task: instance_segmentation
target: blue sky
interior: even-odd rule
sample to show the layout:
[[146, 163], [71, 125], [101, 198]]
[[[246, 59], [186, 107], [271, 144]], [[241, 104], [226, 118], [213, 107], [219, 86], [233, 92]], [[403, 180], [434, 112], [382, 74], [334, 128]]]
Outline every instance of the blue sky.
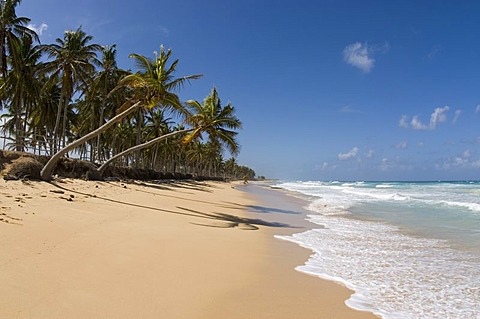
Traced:
[[104, 45], [117, 44], [119, 65], [124, 68], [133, 68], [127, 54], [136, 53], [152, 56], [161, 44], [173, 50], [174, 57], [180, 59], [177, 76], [201, 73], [205, 76], [180, 91], [181, 99], [203, 100], [215, 84], [224, 103], [231, 100], [245, 126], [238, 136], [243, 148], [237, 161], [255, 169], [258, 174], [284, 179], [321, 180], [405, 180], [480, 179], [480, 2], [476, 1], [249, 1], [202, 1], [194, 0], [158, 1], [23, 0], [16, 13], [31, 18], [33, 26], [40, 30], [42, 42], [51, 43], [67, 29], [82, 28], [94, 37], [94, 42]]

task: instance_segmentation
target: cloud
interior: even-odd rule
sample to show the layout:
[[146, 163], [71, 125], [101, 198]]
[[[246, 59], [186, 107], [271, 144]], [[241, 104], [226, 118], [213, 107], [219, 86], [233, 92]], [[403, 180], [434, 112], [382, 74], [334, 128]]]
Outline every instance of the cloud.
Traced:
[[347, 46], [343, 51], [343, 54], [345, 62], [353, 66], [358, 68], [366, 73], [370, 72], [374, 65], [375, 61], [371, 56], [372, 53], [367, 44], [364, 44], [357, 42]]
[[383, 158], [381, 162], [379, 167], [381, 171], [388, 171], [392, 169], [394, 165], [391, 163], [390, 162], [387, 158]]
[[471, 160], [472, 155], [470, 150], [466, 149], [462, 154], [449, 158], [443, 162], [435, 164], [435, 167], [440, 170], [449, 170], [455, 168], [478, 168], [480, 165], [480, 160]]
[[375, 154], [374, 150], [368, 150], [365, 155], [367, 159], [368, 158], [373, 158]]
[[341, 160], [345, 160], [356, 157], [358, 153], [359, 149], [357, 147], [353, 147], [349, 152], [345, 153], [340, 153], [338, 154], [338, 158]]
[[480, 113], [480, 104], [476, 106], [475, 111], [476, 114]]
[[[447, 118], [446, 114], [450, 109], [447, 105], [442, 108], [438, 107], [433, 112], [430, 117], [430, 122], [427, 124], [422, 123], [419, 116], [413, 116], [411, 121], [412, 122], [408, 123], [408, 116], [402, 115], [399, 121], [399, 127], [409, 128], [410, 127], [415, 130], [432, 130], [436, 129], [437, 125], [440, 123], [446, 122]], [[456, 121], [460, 115], [461, 111], [457, 110], [455, 113], [454, 121]]]
[[428, 60], [430, 60], [434, 59], [435, 56], [443, 50], [443, 48], [442, 47], [438, 45], [433, 45], [428, 54], [426, 56]]
[[159, 32], [165, 37], [168, 37], [170, 34], [170, 30], [167, 28], [163, 26], [160, 25], [156, 27]]
[[400, 149], [405, 149], [409, 146], [408, 145], [407, 141], [403, 140], [404, 141], [401, 141], [395, 145], [395, 148]]
[[432, 114], [431, 113], [430, 124], [430, 129], [435, 129], [438, 123], [446, 122], [447, 118], [445, 114], [449, 109], [449, 108], [450, 107], [446, 106], [442, 108], [436, 108]]
[[378, 170], [386, 172], [391, 171], [411, 171], [415, 170], [413, 165], [409, 163], [404, 161], [397, 157], [392, 159], [384, 158], [381, 161], [378, 166]]
[[335, 170], [337, 166], [338, 165], [333, 165], [327, 162], [323, 162], [323, 163], [316, 166], [315, 169], [318, 170], [323, 170], [321, 171], [328, 170]]
[[44, 23], [40, 23], [42, 24], [38, 27], [34, 24], [28, 24], [27, 27], [28, 28], [31, 30], [32, 30], [38, 34], [39, 36], [43, 34], [43, 32], [47, 30], [48, 29], [48, 25]]
[[404, 115], [402, 115], [399, 121], [399, 126], [401, 127], [408, 128], [409, 126], [408, 122], [407, 124], [408, 118], [408, 116]]
[[455, 124], [460, 116], [462, 112], [461, 110], [456, 110], [454, 114], [454, 119], [453, 117], [452, 123]]
[[429, 128], [429, 127], [421, 122], [418, 116], [414, 116], [412, 119], [411, 123], [410, 123], [413, 129], [416, 130], [428, 130]]
[[389, 44], [387, 43], [380, 45], [369, 45], [366, 43], [355, 42], [346, 46], [343, 51], [343, 56], [346, 63], [358, 68], [365, 73], [369, 73], [374, 66], [375, 62], [373, 55], [378, 52], [382, 53], [386, 53], [389, 49]]
[[348, 105], [341, 107], [340, 112], [343, 113], [359, 113], [361, 112], [357, 110], [352, 108]]

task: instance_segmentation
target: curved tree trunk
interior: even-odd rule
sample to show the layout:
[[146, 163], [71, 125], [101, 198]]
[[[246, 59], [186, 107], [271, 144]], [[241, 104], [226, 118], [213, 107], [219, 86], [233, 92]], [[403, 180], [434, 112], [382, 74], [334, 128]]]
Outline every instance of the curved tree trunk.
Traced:
[[60, 158], [66, 153], [85, 142], [97, 136], [105, 131], [117, 122], [118, 122], [131, 113], [141, 104], [138, 102], [133, 105], [124, 111], [114, 117], [103, 125], [97, 129], [87, 134], [81, 138], [76, 140], [63, 148], [53, 155], [43, 168], [41, 172], [41, 180], [47, 181], [51, 179], [51, 174], [54, 167]]
[[190, 129], [185, 129], [169, 133], [156, 138], [142, 144], [137, 145], [130, 148], [119, 153], [112, 157], [103, 164], [97, 169], [97, 173], [98, 171], [101, 177], [103, 174], [107, 166], [113, 161], [120, 157], [132, 152], [134, 152], [150, 146], [163, 140], [178, 134], [190, 132], [195, 130], [195, 128], [188, 128]]

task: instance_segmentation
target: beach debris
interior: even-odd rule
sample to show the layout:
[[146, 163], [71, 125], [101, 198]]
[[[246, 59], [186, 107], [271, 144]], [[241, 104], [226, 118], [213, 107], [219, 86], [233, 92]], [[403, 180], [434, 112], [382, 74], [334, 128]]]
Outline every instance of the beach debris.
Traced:
[[68, 197], [60, 196], [59, 198], [63, 199], [67, 201], [71, 201], [69, 202], [73, 201], [72, 197]]
[[33, 179], [40, 180], [40, 172], [43, 166], [39, 161], [32, 157], [22, 156], [15, 160], [10, 164], [6, 167], [3, 178], [6, 180], [18, 180]]
[[50, 190], [50, 192], [60, 194], [64, 194], [65, 192], [61, 190]]

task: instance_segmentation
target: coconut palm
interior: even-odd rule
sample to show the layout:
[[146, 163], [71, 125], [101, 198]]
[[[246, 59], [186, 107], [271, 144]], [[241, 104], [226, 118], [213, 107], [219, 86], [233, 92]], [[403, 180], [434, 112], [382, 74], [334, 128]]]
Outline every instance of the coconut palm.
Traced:
[[61, 89], [58, 81], [50, 81], [44, 74], [38, 78], [42, 88], [39, 96], [36, 102], [36, 106], [32, 110], [29, 120], [29, 124], [33, 130], [33, 138], [38, 143], [39, 147], [43, 146], [45, 154], [53, 154], [54, 146], [54, 137], [52, 134], [55, 124], [56, 118], [56, 112], [61, 93]]
[[26, 27], [31, 20], [25, 17], [17, 17], [15, 10], [17, 5], [21, 3], [21, 0], [0, 0], [0, 65], [2, 77], [7, 79], [8, 68], [7, 61], [7, 57], [15, 55], [14, 54], [13, 46], [18, 42], [20, 38], [26, 35], [39, 42], [38, 35], [32, 30]]
[[136, 99], [142, 101], [142, 107], [137, 112], [137, 144], [141, 143], [141, 134], [145, 109], [151, 109], [155, 107], [160, 107], [170, 111], [182, 113], [184, 112], [182, 105], [176, 93], [185, 83], [191, 80], [201, 78], [201, 74], [187, 76], [175, 79], [174, 74], [179, 61], [178, 59], [169, 65], [172, 52], [171, 49], [166, 50], [162, 45], [159, 52], [154, 52], [155, 56], [155, 61], [138, 54], [131, 54], [130, 57], [136, 60], [134, 62], [139, 72], [128, 75], [119, 82], [119, 87], [125, 86], [132, 89]]
[[119, 114], [96, 130], [90, 133], [78, 140], [73, 142], [57, 152], [49, 161], [42, 170], [41, 175], [41, 179], [48, 180], [51, 178], [51, 173], [56, 163], [61, 156], [79, 145], [100, 134], [119, 121], [139, 108], [151, 109], [155, 107], [160, 107], [181, 113], [184, 112], [178, 96], [173, 92], [183, 86], [187, 82], [192, 79], [198, 79], [203, 75], [194, 75], [177, 78], [174, 77], [175, 69], [178, 63], [178, 59], [169, 65], [169, 59], [171, 55], [171, 49], [165, 51], [162, 45], [160, 54], [155, 53], [155, 60], [151, 60], [141, 55], [131, 53], [130, 57], [134, 58], [140, 70], [138, 73], [128, 75], [121, 79], [117, 86], [109, 95], [126, 88], [131, 90], [133, 96], [122, 105], [118, 110]]
[[206, 97], [202, 104], [194, 100], [187, 101], [187, 104], [190, 108], [189, 115], [185, 121], [196, 129], [186, 137], [185, 142], [189, 142], [194, 139], [201, 138], [203, 132], [207, 133], [209, 142], [216, 146], [220, 146], [225, 148], [233, 155], [237, 155], [240, 149], [239, 143], [235, 140], [238, 133], [234, 130], [240, 129], [242, 125], [241, 121], [235, 116], [235, 108], [229, 103], [223, 108], [216, 88], [213, 88], [210, 95]]
[[[91, 78], [95, 70], [95, 65], [100, 64], [95, 53], [101, 50], [101, 46], [97, 44], [89, 44], [93, 37], [88, 35], [79, 27], [76, 31], [65, 31], [63, 39], [57, 38], [55, 44], [44, 46], [49, 58], [54, 59], [46, 64], [46, 70], [53, 72], [52, 77], [54, 79], [58, 78], [61, 82], [62, 91], [58, 106], [56, 120], [53, 134], [57, 140], [58, 146], [62, 140], [65, 145], [65, 140], [67, 113], [68, 105], [78, 85], [87, 83]], [[63, 115], [63, 121], [62, 132], [59, 134], [60, 124]]]
[[[100, 70], [96, 73], [91, 86], [89, 87], [87, 95], [87, 105], [91, 107], [90, 113], [92, 117], [92, 129], [98, 128], [104, 123], [105, 119], [111, 118], [115, 112], [115, 105], [119, 105], [122, 98], [124, 99], [122, 92], [118, 89], [115, 94], [107, 94], [114, 89], [121, 78], [128, 74], [128, 72], [119, 68], [118, 69], [116, 58], [116, 45], [111, 46], [103, 46], [101, 50], [102, 56], [100, 63]], [[95, 160], [100, 161], [101, 151], [101, 135], [98, 134], [94, 147], [92, 145], [91, 156], [91, 161]]]
[[7, 76], [0, 87], [0, 97], [11, 111], [14, 119], [15, 135], [15, 149], [18, 151], [24, 151], [27, 126], [27, 120], [40, 94], [41, 86], [39, 79], [39, 73], [41, 66], [39, 62], [42, 52], [40, 46], [33, 45], [33, 40], [30, 36], [26, 35], [13, 43], [10, 50], [15, 52], [15, 58], [10, 58], [11, 64], [11, 69]]
[[214, 88], [209, 96], [204, 100], [203, 104], [193, 100], [186, 102], [190, 106], [190, 110], [185, 110], [187, 117], [185, 121], [193, 127], [187, 128], [166, 134], [144, 143], [130, 148], [112, 157], [97, 169], [98, 173], [102, 175], [106, 168], [111, 162], [120, 157], [135, 151], [140, 150], [153, 145], [167, 138], [181, 134], [190, 133], [182, 140], [185, 144], [201, 137], [203, 132], [207, 134], [211, 143], [217, 146], [223, 146], [233, 154], [237, 154], [239, 150], [239, 145], [235, 138], [237, 134], [234, 130], [241, 128], [241, 123], [235, 114], [235, 109], [230, 103], [226, 106], [222, 108], [218, 95], [217, 90]]

